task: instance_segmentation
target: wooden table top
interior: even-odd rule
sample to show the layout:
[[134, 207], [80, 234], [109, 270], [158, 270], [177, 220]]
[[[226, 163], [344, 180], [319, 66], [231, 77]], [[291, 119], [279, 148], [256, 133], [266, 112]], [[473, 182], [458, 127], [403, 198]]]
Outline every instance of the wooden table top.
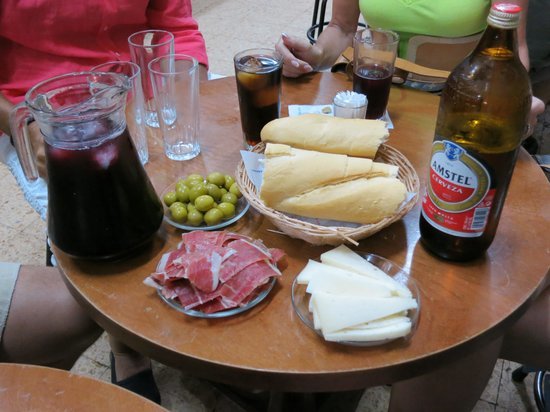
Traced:
[[[86, 262], [75, 260], [54, 249], [67, 284], [74, 295], [107, 331], [151, 358], [201, 377], [230, 384], [284, 391], [331, 391], [356, 389], [391, 382], [420, 374], [446, 361], [459, 357], [498, 336], [525, 311], [547, 275], [550, 262], [548, 244], [550, 228], [550, 189], [544, 173], [522, 148], [516, 167], [495, 241], [483, 258], [465, 263], [452, 263], [432, 257], [419, 243], [419, 204], [400, 221], [361, 242], [355, 250], [377, 254], [395, 262], [409, 271], [419, 286], [422, 304], [419, 326], [411, 342], [396, 341], [384, 346], [360, 348], [325, 342], [300, 321], [292, 307], [290, 293], [292, 281], [308, 259], [317, 259], [330, 246], [316, 246], [269, 231], [273, 227], [268, 220], [251, 208], [241, 220], [228, 228], [263, 240], [267, 246], [281, 248], [287, 252], [288, 266], [267, 299], [250, 311], [230, 318], [209, 320], [188, 317], [164, 304], [154, 290], [142, 284], [143, 279], [154, 270], [161, 254], [176, 247], [180, 232], [163, 223], [150, 249], [132, 258], [116, 263]], [[234, 172], [240, 158], [242, 138], [234, 77], [201, 83], [201, 155], [192, 161], [174, 162], [164, 156], [157, 136], [150, 140], [150, 162], [146, 168], [159, 193], [183, 174], [212, 171]], [[428, 93], [392, 87], [389, 109], [394, 126], [388, 143], [401, 151], [416, 168], [424, 190], [439, 98]], [[351, 89], [351, 82], [342, 74], [323, 73], [284, 82], [282, 112], [287, 115], [287, 104], [328, 104], [337, 91]]]
[[71, 411], [102, 411], [115, 410], [120, 411], [161, 412], [166, 410], [153, 402], [115, 385], [95, 379], [70, 373], [64, 370], [45, 367], [17, 364], [0, 363], [0, 404], [3, 411], [17, 412], [38, 411], [46, 412]]

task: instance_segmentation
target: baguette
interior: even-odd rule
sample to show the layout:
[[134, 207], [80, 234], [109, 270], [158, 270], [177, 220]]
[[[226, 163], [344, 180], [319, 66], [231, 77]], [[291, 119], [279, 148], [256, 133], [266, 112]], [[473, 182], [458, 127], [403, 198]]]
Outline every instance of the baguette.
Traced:
[[283, 199], [302, 194], [315, 188], [342, 182], [362, 177], [387, 176], [397, 176], [398, 167], [374, 162], [369, 159], [293, 148], [287, 145], [267, 143], [265, 151], [263, 181], [261, 186], [260, 197], [268, 207], [278, 203]]
[[394, 177], [376, 177], [372, 178], [361, 178], [332, 185], [320, 187], [299, 195], [286, 198], [274, 205], [274, 209], [291, 214], [316, 218], [368, 224], [376, 223], [385, 218], [394, 214], [406, 197], [406, 187], [401, 181]]
[[280, 143], [303, 149], [323, 151], [324, 152], [354, 156], [374, 158], [380, 145], [388, 139], [389, 133], [385, 122], [380, 120], [354, 119], [348, 119], [316, 114], [306, 114], [298, 116], [281, 118], [270, 121], [261, 129], [261, 138], [263, 142]]

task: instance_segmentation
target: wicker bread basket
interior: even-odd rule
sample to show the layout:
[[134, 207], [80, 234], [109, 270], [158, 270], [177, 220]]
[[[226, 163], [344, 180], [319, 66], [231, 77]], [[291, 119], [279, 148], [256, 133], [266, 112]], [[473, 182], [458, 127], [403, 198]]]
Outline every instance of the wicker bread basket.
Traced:
[[[275, 210], [266, 206], [259, 197], [256, 188], [248, 176], [243, 160], [239, 162], [235, 176], [242, 193], [252, 207], [268, 218], [279, 230], [291, 237], [301, 239], [311, 244], [318, 245], [339, 245], [347, 241], [356, 245], [359, 240], [366, 238], [400, 219], [413, 208], [419, 198], [419, 180], [416, 172], [406, 157], [397, 150], [387, 145], [381, 145], [377, 153], [376, 161], [399, 166], [398, 178], [405, 184], [407, 191], [413, 195], [406, 200], [395, 214], [374, 224], [361, 225], [356, 227], [338, 226], [327, 226], [311, 223]], [[265, 143], [260, 143], [251, 150], [257, 153], [264, 153]]]

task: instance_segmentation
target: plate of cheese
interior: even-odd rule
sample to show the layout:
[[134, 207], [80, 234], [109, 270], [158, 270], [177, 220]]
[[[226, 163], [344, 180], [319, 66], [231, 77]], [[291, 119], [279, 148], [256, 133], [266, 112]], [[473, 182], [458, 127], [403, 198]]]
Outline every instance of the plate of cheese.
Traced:
[[343, 245], [323, 253], [320, 257], [320, 262], [311, 259], [294, 280], [292, 287], [292, 304], [299, 318], [310, 328], [327, 341], [354, 346], [376, 346], [400, 339], [408, 340], [412, 337], [418, 325], [420, 312], [420, 297], [417, 285], [407, 272], [391, 261], [374, 254], [357, 253]]

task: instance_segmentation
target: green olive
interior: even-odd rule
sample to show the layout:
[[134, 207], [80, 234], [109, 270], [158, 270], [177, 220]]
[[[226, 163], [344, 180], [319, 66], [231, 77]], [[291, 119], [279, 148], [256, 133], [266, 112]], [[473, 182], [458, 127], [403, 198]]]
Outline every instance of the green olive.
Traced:
[[188, 182], [193, 181], [197, 181], [197, 180], [202, 182], [204, 181], [204, 177], [201, 174], [197, 173], [192, 173], [187, 176], [185, 180]]
[[173, 219], [178, 222], [183, 222], [187, 219], [187, 215], [188, 215], [186, 207], [183, 203], [179, 202], [174, 202], [170, 207], [170, 212]]
[[238, 200], [236, 195], [230, 192], [229, 192], [225, 194], [221, 197], [222, 202], [226, 202], [231, 203], [234, 205], [236, 204]]
[[187, 220], [187, 225], [192, 226], [200, 226], [203, 222], [203, 214], [199, 211], [195, 209], [189, 212], [188, 211]]
[[209, 226], [211, 226], [216, 225], [220, 223], [224, 217], [223, 212], [216, 208], [212, 208], [205, 213], [204, 218], [205, 223]]
[[205, 212], [215, 207], [215, 203], [213, 198], [209, 195], [202, 195], [198, 197], [197, 197], [194, 202], [196, 209], [201, 212]]
[[176, 187], [176, 189], [175, 193], [178, 201], [185, 203], [189, 202], [190, 190], [187, 186], [183, 185], [181, 185]]
[[222, 196], [227, 193], [228, 193], [228, 190], [224, 187], [220, 189], [222, 194]]
[[235, 216], [235, 205], [231, 203], [227, 202], [221, 202], [217, 207], [222, 213], [225, 219], [231, 218], [231, 217]]
[[233, 183], [230, 188], [229, 191], [229, 192], [234, 194], [237, 198], [239, 198], [243, 195], [242, 194], [238, 185], [236, 184], [238, 183]]
[[210, 195], [217, 203], [221, 198], [222, 194], [223, 194], [221, 189], [215, 184], [209, 182], [206, 186], [208, 191], [208, 195]]
[[178, 200], [175, 191], [169, 191], [164, 195], [163, 200], [166, 205], [166, 206], [170, 207], [172, 204]]
[[197, 185], [204, 185], [204, 181], [202, 180], [198, 180], [198, 179], [196, 180], [191, 180], [186, 182], [186, 185], [190, 188], [191, 188]]
[[216, 185], [220, 187], [225, 185], [225, 175], [219, 172], [211, 172], [207, 177], [207, 181]]
[[194, 204], [190, 202], [187, 205], [187, 211], [190, 212], [193, 210], [197, 210]]
[[225, 175], [225, 182], [224, 187], [228, 190], [230, 189], [231, 185], [235, 182], [234, 178], [230, 175]]
[[189, 188], [185, 180], [183, 179], [179, 179], [175, 186], [176, 190], [179, 188], [185, 187]]
[[199, 196], [208, 194], [208, 190], [205, 185], [201, 183], [191, 187], [189, 190], [189, 201], [191, 202], [195, 202], [195, 201]]

